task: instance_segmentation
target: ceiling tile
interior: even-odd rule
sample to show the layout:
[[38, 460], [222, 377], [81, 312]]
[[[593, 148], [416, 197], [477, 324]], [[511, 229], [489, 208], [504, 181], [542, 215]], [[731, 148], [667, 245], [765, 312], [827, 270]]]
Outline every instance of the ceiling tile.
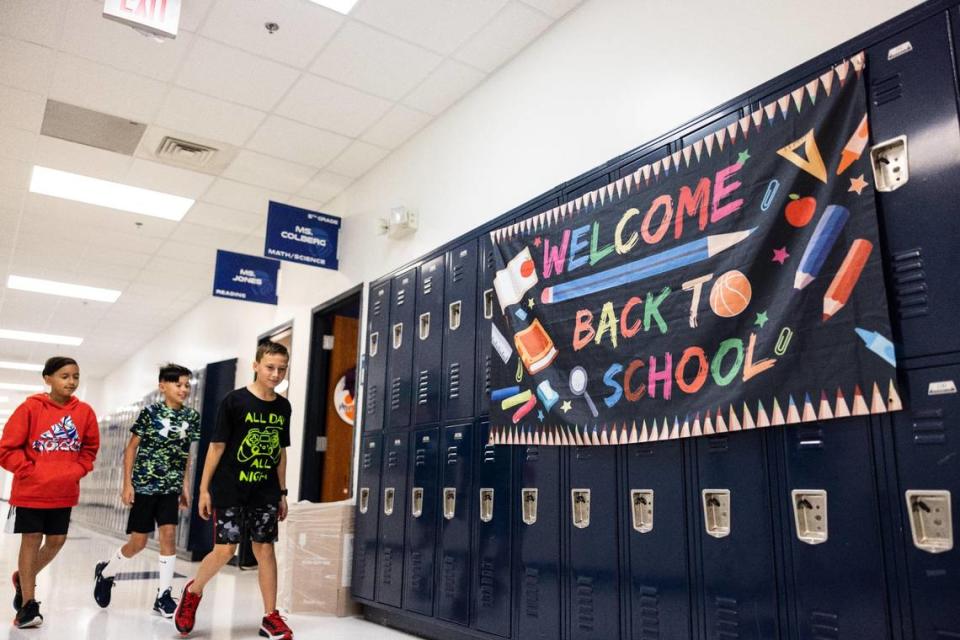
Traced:
[[48, 89], [55, 62], [55, 53], [53, 49], [48, 48], [18, 40], [0, 37], [0, 84], [8, 85], [20, 89], [37, 93], [46, 94]]
[[247, 234], [184, 222], [181, 222], [171, 235], [168, 242], [175, 242], [181, 244], [190, 245], [194, 247], [214, 248], [219, 248], [228, 243], [235, 243], [241, 241]]
[[295, 196], [290, 196], [285, 200], [285, 204], [309, 210], [310, 211], [323, 212], [323, 207], [324, 203], [304, 197], [293, 195]]
[[42, 135], [38, 137], [35, 163], [38, 165], [111, 181], [123, 181], [134, 159], [129, 156]]
[[208, 13], [215, 0], [189, 0], [189, 2], [181, 3], [180, 28], [182, 30], [193, 32], [198, 31], [205, 17]]
[[0, 121], [6, 125], [39, 133], [41, 127], [45, 108], [45, 100], [42, 95], [25, 91], [11, 87], [0, 85]]
[[311, 75], [304, 75], [277, 108], [277, 113], [302, 122], [351, 137], [356, 137], [386, 113], [391, 105], [390, 101]]
[[195, 135], [239, 146], [245, 143], [263, 120], [265, 114], [258, 110], [221, 100], [177, 87], [173, 87], [169, 92], [155, 120], [156, 124], [173, 130]]
[[25, 200], [22, 228], [29, 230], [46, 229], [46, 233], [53, 235], [66, 235], [78, 240], [87, 240], [100, 234], [105, 230], [123, 233], [134, 233], [139, 236], [167, 238], [177, 223], [173, 221], [130, 213], [36, 194], [29, 194]]
[[20, 160], [26, 162], [32, 162], [35, 156], [38, 135], [28, 130], [9, 127], [0, 125], [0, 157]]
[[[305, 68], [342, 24], [346, 18], [340, 14], [304, 0], [220, 0], [214, 6], [200, 32], [203, 36], [220, 41], [256, 54], [300, 68]], [[277, 23], [280, 28], [274, 33], [268, 32], [264, 25], [269, 22]]]
[[442, 57], [432, 52], [360, 23], [352, 21], [346, 24], [329, 45], [320, 55], [311, 69], [314, 73], [373, 94], [396, 100], [401, 97], [418, 84], [441, 63]]
[[437, 115], [444, 111], [477, 85], [483, 80], [484, 76], [483, 72], [453, 60], [446, 60], [428, 79], [404, 99], [404, 103], [425, 112]]
[[64, 0], [45, 0], [41, 2], [34, 0], [3, 0], [0, 4], [0, 34], [54, 48], [58, 46], [63, 20]]
[[[151, 282], [169, 285], [176, 280], [176, 276], [194, 277], [200, 280], [205, 280], [208, 276], [212, 276], [212, 265], [189, 262], [179, 259], [174, 259], [155, 256], [148, 264], [140, 275], [137, 281], [147, 283]], [[209, 283], [212, 285], [212, 278]]]
[[271, 110], [299, 76], [299, 72], [291, 68], [209, 40], [197, 37], [177, 79], [179, 85], [202, 93], [263, 110]]
[[156, 255], [158, 257], [185, 262], [210, 265], [214, 265], [216, 253], [216, 248], [204, 247], [185, 243], [172, 240], [168, 240], [159, 250]]
[[307, 184], [298, 194], [319, 202], [325, 203], [340, 193], [353, 182], [353, 179], [345, 176], [339, 175], [325, 171], [321, 171], [318, 175]]
[[440, 53], [450, 54], [487, 22], [505, 5], [507, 0], [405, 0], [401, 3], [394, 0], [367, 0], [351, 13], [351, 17]]
[[184, 218], [184, 222], [237, 232], [246, 235], [253, 231], [264, 219], [265, 213], [253, 213], [225, 207], [205, 202], [197, 202], [188, 212]]
[[312, 127], [290, 120], [276, 116], [269, 116], [246, 146], [250, 149], [295, 162], [319, 168], [324, 166], [343, 151], [350, 143], [350, 138]]
[[432, 119], [430, 115], [405, 106], [398, 104], [379, 121], [363, 134], [362, 139], [366, 141], [384, 148], [392, 149], [397, 147], [422, 128]]
[[87, 248], [83, 255], [83, 264], [85, 269], [88, 265], [98, 265], [106, 269], [110, 268], [115, 269], [134, 269], [138, 270], [143, 268], [151, 258], [151, 254], [128, 251], [115, 247], [107, 252], [100, 251], [93, 248]]
[[217, 180], [203, 197], [204, 201], [227, 207], [254, 213], [266, 217], [269, 200], [281, 201], [285, 194], [260, 188], [231, 180], [221, 178]]
[[60, 52], [57, 56], [57, 62], [52, 85], [50, 89], [50, 97], [67, 103], [141, 122], [150, 122], [156, 113], [166, 91], [166, 87], [163, 83]]
[[250, 151], [243, 150], [223, 173], [224, 177], [287, 193], [295, 193], [305, 185], [316, 173], [316, 168], [298, 164], [275, 158]]
[[130, 185], [195, 199], [199, 198], [209, 187], [215, 178], [209, 175], [142, 159], [134, 159], [128, 171], [124, 182]]
[[0, 157], [0, 188], [16, 191], [26, 191], [29, 187], [32, 168], [31, 164], [22, 160]]
[[103, 250], [108, 251], [115, 247], [119, 246], [123, 247], [127, 250], [140, 253], [147, 253], [152, 254], [156, 252], [164, 241], [164, 239], [150, 236], [145, 236], [134, 233], [126, 233], [107, 230], [103, 230], [87, 241], [92, 245], [103, 247]]
[[536, 8], [554, 18], [560, 18], [577, 6], [581, 4], [582, 0], [523, 0], [524, 3]]
[[454, 58], [490, 73], [524, 48], [552, 24], [552, 20], [540, 12], [514, 0], [499, 13], [478, 33], [456, 52]]
[[364, 174], [387, 155], [390, 151], [362, 141], [356, 141], [349, 148], [328, 166], [329, 170], [345, 176], [356, 178]]

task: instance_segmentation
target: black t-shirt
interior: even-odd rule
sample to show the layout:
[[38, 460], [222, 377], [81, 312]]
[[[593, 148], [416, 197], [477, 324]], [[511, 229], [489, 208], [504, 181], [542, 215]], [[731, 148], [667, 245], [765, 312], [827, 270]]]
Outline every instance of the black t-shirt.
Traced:
[[216, 425], [211, 441], [227, 443], [211, 483], [212, 503], [219, 508], [242, 506], [261, 506], [279, 503], [280, 489], [277, 470], [282, 448], [290, 446], [289, 423], [292, 407], [287, 399], [279, 395], [272, 401], [261, 400], [244, 387], [230, 392], [220, 404]]

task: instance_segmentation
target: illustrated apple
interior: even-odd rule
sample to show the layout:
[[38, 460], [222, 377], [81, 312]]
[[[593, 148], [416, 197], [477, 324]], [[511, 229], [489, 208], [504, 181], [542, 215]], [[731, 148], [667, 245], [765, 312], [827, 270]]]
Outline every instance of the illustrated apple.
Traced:
[[811, 220], [815, 212], [817, 203], [815, 198], [809, 196], [805, 197], [801, 197], [796, 194], [789, 194], [790, 201], [785, 208], [785, 216], [788, 223], [795, 227], [801, 228], [807, 225]]

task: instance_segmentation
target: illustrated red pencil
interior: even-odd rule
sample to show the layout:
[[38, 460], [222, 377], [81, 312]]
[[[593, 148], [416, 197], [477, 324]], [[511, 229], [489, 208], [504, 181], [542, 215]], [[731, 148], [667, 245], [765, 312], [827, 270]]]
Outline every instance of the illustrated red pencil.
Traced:
[[836, 175], [840, 175], [854, 162], [860, 158], [868, 141], [869, 133], [868, 120], [867, 115], [864, 115], [856, 130], [847, 143], [842, 151], [841, 159], [837, 170]]
[[868, 259], [873, 247], [872, 243], [866, 240], [858, 238], [851, 245], [838, 271], [834, 277], [823, 299], [823, 321], [827, 321], [834, 315], [847, 303]]

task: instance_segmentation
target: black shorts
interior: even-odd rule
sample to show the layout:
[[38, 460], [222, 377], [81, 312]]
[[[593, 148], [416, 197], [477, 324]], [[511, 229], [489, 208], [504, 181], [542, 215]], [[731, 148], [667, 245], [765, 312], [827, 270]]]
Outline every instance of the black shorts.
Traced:
[[23, 507], [15, 507], [14, 533], [40, 533], [48, 535], [67, 535], [72, 507], [47, 509]]
[[218, 508], [214, 508], [215, 530], [215, 544], [239, 544], [245, 531], [252, 541], [258, 543], [276, 543], [278, 532], [278, 505], [265, 505], [263, 506], [253, 506]]
[[148, 534], [154, 532], [154, 522], [158, 526], [179, 524], [179, 493], [173, 494], [147, 494], [135, 493], [134, 500], [128, 519], [127, 534], [134, 533]]

